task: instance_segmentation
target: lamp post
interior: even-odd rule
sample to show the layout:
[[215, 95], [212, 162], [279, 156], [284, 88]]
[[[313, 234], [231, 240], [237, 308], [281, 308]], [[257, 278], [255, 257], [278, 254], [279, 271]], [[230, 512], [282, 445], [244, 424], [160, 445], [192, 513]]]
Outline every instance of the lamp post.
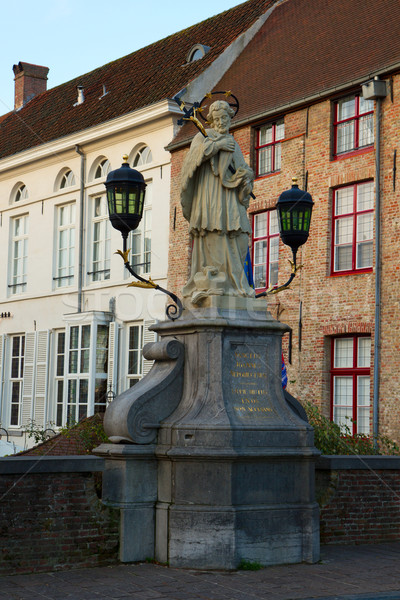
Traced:
[[288, 288], [295, 276], [297, 271], [301, 266], [297, 266], [296, 261], [297, 252], [298, 248], [308, 240], [313, 203], [311, 195], [307, 192], [299, 189], [297, 182], [297, 178], [292, 178], [292, 187], [281, 194], [276, 205], [276, 209], [278, 213], [278, 221], [280, 236], [283, 243], [291, 248], [294, 261], [290, 261], [292, 268], [290, 277], [286, 283], [280, 286], [272, 286], [267, 290], [257, 295], [256, 297], [261, 297], [271, 293], [277, 293]]
[[130, 264], [128, 258], [130, 249], [127, 248], [127, 239], [130, 232], [138, 227], [143, 215], [146, 183], [141, 173], [130, 167], [128, 163], [128, 155], [123, 155], [124, 161], [120, 168], [110, 172], [107, 177], [105, 184], [107, 195], [107, 201], [111, 225], [121, 233], [123, 240], [123, 250], [116, 252], [123, 258], [125, 268], [139, 281], [128, 284], [132, 287], [136, 287], [159, 290], [171, 297], [175, 304], [167, 305], [166, 312], [169, 319], [174, 320], [180, 317], [183, 307], [179, 297], [155, 283], [151, 278], [146, 279], [137, 274]]

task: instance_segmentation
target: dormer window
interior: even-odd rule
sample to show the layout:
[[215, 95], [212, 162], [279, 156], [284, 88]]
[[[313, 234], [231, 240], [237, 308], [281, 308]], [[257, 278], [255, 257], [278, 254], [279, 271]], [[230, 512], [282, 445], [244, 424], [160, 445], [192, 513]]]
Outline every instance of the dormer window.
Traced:
[[76, 185], [75, 184], [75, 178], [71, 170], [67, 170], [63, 175], [61, 179], [60, 185], [60, 189], [62, 189]]
[[201, 44], [197, 44], [192, 47], [187, 55], [186, 60], [187, 63], [189, 63], [202, 59], [207, 53], [210, 49], [210, 47]]

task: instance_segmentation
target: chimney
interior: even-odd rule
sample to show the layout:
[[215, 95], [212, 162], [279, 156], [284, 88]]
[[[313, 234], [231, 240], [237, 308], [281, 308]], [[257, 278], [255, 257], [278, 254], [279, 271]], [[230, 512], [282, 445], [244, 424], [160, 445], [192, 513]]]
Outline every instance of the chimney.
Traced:
[[49, 68], [42, 66], [21, 62], [17, 63], [19, 64], [13, 66], [15, 86], [15, 95], [14, 110], [18, 110], [24, 106], [27, 102], [37, 95], [47, 90], [47, 76]]

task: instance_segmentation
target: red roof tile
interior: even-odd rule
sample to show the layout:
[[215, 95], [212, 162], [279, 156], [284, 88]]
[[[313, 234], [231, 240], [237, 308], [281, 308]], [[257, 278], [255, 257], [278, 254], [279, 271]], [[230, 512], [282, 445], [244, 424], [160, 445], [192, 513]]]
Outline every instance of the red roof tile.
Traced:
[[[217, 85], [217, 89], [230, 89], [240, 100], [240, 110], [235, 120], [239, 122], [279, 110], [285, 106], [351, 83], [361, 78], [369, 79], [370, 75], [400, 63], [400, 2], [396, 0], [287, 0], [274, 9], [263, 26]], [[174, 140], [174, 144], [190, 139], [195, 129], [186, 125]]]
[[[10, 113], [0, 120], [0, 158], [2, 158], [105, 122], [175, 95], [214, 61], [233, 40], [244, 31], [266, 10], [273, 0], [249, 0], [249, 1], [137, 51], [39, 95], [32, 99], [20, 111]], [[184, 65], [188, 51], [196, 44], [202, 44], [210, 47], [210, 51], [200, 60]], [[74, 107], [77, 97], [76, 85], [83, 85], [85, 100], [83, 104]], [[99, 100], [103, 93], [103, 84], [109, 93]]]

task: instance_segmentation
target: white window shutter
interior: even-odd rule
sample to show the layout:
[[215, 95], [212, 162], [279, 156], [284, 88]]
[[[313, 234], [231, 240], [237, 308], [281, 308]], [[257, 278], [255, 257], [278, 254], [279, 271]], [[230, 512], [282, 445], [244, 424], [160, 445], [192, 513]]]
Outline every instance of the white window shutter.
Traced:
[[107, 391], [111, 389], [116, 395], [118, 392], [117, 388], [118, 386], [118, 338], [119, 328], [117, 322], [111, 322], [109, 326], [108, 360], [107, 383]]
[[48, 372], [49, 335], [49, 331], [37, 331], [36, 348], [35, 375], [34, 392], [35, 401], [34, 404], [34, 420], [37, 425], [45, 427], [46, 425], [46, 404], [47, 394]]
[[33, 403], [34, 381], [35, 348], [36, 332], [25, 333], [25, 345], [24, 368], [23, 390], [22, 399], [22, 425], [26, 426], [33, 417]]
[[[144, 321], [143, 334], [143, 346], [148, 343], [156, 341], [156, 336], [155, 332], [149, 330], [149, 326], [153, 325], [156, 322], [153, 320]], [[154, 361], [150, 361], [143, 358], [143, 376], [147, 374], [150, 370], [153, 365]]]

